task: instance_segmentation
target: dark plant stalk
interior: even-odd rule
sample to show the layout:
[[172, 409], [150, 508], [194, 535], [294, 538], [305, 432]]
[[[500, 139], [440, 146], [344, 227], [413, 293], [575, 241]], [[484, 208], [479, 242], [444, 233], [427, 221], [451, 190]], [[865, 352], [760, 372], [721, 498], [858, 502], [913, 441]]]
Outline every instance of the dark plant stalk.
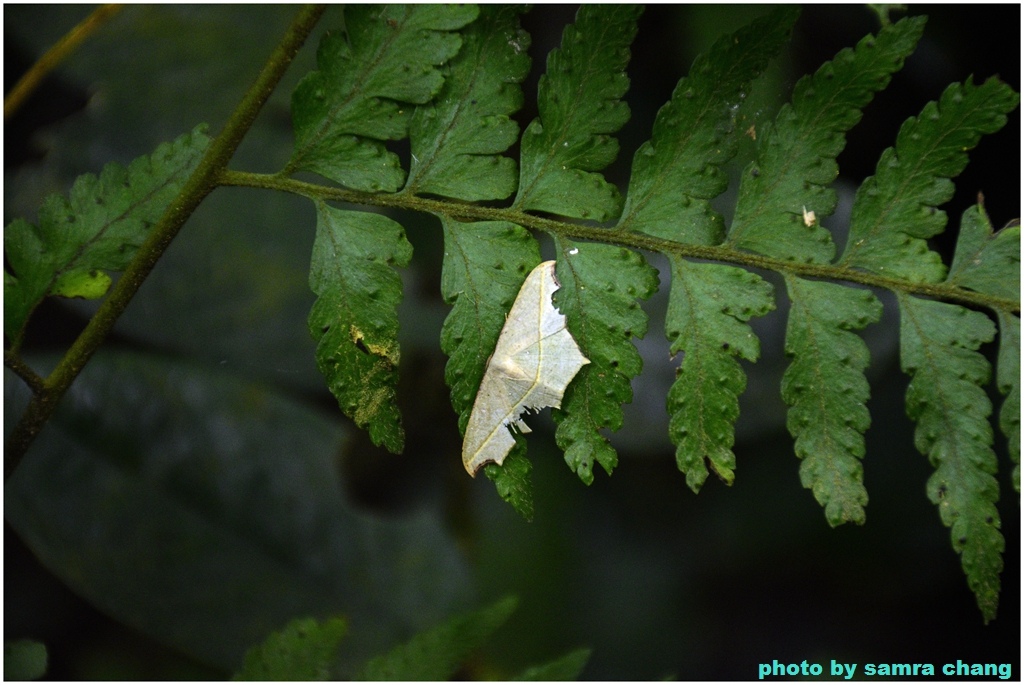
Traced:
[[98, 7], [65, 35], [45, 53], [40, 58], [19, 80], [4, 98], [4, 120], [8, 119], [35, 90], [45, 77], [85, 41], [91, 35], [119, 12], [123, 6], [118, 4], [106, 4]]

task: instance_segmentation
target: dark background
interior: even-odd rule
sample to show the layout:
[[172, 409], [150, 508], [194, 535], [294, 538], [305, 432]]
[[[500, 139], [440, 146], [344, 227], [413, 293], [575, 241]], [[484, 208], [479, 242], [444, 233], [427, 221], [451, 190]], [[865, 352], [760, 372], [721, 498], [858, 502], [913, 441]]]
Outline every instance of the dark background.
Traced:
[[[782, 355], [783, 311], [754, 322], [762, 341], [762, 362], [747, 366], [751, 378], [737, 430], [737, 480], [731, 489], [711, 478], [696, 497], [675, 467], [662, 404], [672, 371], [661, 327], [665, 292], [645, 306], [653, 321], [641, 348], [646, 366], [616, 445], [621, 463], [611, 479], [601, 472], [588, 489], [563, 466], [544, 419], [530, 441], [537, 514], [529, 525], [499, 500], [487, 479], [467, 480], [457, 460], [459, 438], [447, 397], [437, 336], [446, 308], [439, 299], [440, 231], [424, 217], [399, 216], [417, 253], [406, 281], [401, 399], [408, 437], [405, 455], [386, 455], [345, 424], [316, 374], [304, 321], [312, 297], [303, 288], [314, 221], [306, 203], [226, 188], [205, 203], [115, 331], [108, 349], [149, 354], [257, 382], [338, 424], [345, 437], [336, 461], [347, 506], [393, 521], [428, 516], [449, 530], [472, 570], [468, 587], [450, 593], [450, 612], [513, 593], [521, 607], [480, 658], [500, 677], [582, 645], [595, 650], [583, 677], [594, 679], [753, 679], [760, 662], [974, 662], [1014, 664], [1013, 679], [1020, 679], [1020, 511], [1001, 434], [996, 435], [1006, 565], [998, 619], [985, 627], [939, 516], [923, 490], [932, 468], [916, 450], [902, 404], [907, 380], [898, 370], [895, 304], [887, 298], [884, 320], [865, 331], [872, 357], [865, 483], [871, 498], [866, 526], [830, 529], [810, 492], [801, 488], [777, 386], [786, 365]], [[205, 120], [216, 132], [288, 22], [292, 8], [128, 8], [59, 70], [5, 127], [5, 224], [18, 215], [31, 218], [46, 192], [66, 192], [75, 177], [113, 160], [124, 163]], [[47, 643], [51, 678], [216, 678], [232, 670], [226, 663], [203, 663], [85, 600], [73, 568], [44, 568], [20, 536], [5, 524], [5, 640], [28, 637]], [[1020, 10], [1018, 5], [912, 5], [908, 13], [931, 18], [917, 52], [867, 108], [839, 160], [840, 211], [824, 225], [836, 227], [857, 184], [868, 175], [903, 123], [954, 81], [998, 75], [1019, 92]], [[654, 6], [642, 16], [630, 68], [632, 118], [620, 135], [623, 151], [607, 177], [625, 187], [632, 152], [648, 135], [653, 118], [699, 51], [762, 11], [748, 6]], [[878, 27], [873, 14], [857, 5], [805, 7], [790, 48], [747, 107], [769, 115], [798, 79]], [[982, 139], [948, 206], [949, 230], [933, 243], [949, 261], [960, 216], [981, 191], [996, 227], [1020, 216], [1019, 109], [1002, 132]], [[90, 8], [5, 6], [5, 87]], [[288, 92], [313, 62], [314, 36], [241, 149], [233, 168], [271, 171], [288, 159]], [[535, 115], [533, 96], [545, 56], [575, 13], [575, 6], [540, 6], [524, 17], [534, 63], [519, 121], [524, 125]], [[91, 311], [87, 303], [48, 303], [36, 313], [27, 348], [39, 353], [65, 350]], [[320, 28], [340, 24], [339, 9], [330, 10]], [[5, 432], [11, 429], [11, 394], [6, 394]], [[253, 308], [251, 319], [232, 318], [243, 304]], [[125, 447], [93, 445], [93, 449], [112, 454]]]

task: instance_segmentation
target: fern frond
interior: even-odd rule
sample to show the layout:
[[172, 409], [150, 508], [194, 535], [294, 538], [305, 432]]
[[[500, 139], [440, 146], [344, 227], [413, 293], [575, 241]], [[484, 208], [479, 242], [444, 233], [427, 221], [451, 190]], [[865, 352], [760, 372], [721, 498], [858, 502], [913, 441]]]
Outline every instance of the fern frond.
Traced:
[[624, 71], [630, 56], [629, 46], [636, 32], [636, 20], [643, 9], [640, 5], [581, 5], [575, 24], [565, 28], [561, 47], [549, 53], [546, 74], [541, 77], [538, 95], [539, 116], [527, 127], [522, 139], [519, 191], [512, 205], [517, 209], [546, 211], [563, 216], [604, 221], [614, 218], [621, 209], [621, 197], [617, 188], [606, 181], [599, 172], [614, 160], [618, 152], [618, 142], [613, 136], [629, 119], [629, 108], [621, 99], [628, 88], [629, 80]]
[[832, 214], [836, 205], [836, 194], [828, 185], [839, 175], [835, 159], [845, 146], [845, 134], [861, 119], [861, 111], [878, 91], [882, 90], [917, 44], [924, 27], [924, 18], [906, 18], [861, 40], [855, 49], [844, 49], [811, 76], [805, 76], [795, 86], [791, 103], [781, 109], [773, 125], [767, 125], [758, 131], [758, 159], [747, 167], [742, 176], [736, 210], [726, 243], [731, 246], [775, 257], [803, 262], [826, 263], [834, 259], [835, 249], [830, 233], [816, 220], [805, 220], [804, 210], [814, 212], [816, 219]]
[[782, 380], [782, 398], [789, 407], [787, 427], [795, 439], [795, 452], [802, 460], [800, 475], [803, 486], [812, 490], [817, 501], [824, 506], [827, 520], [834, 526], [847, 522], [863, 523], [868, 496], [863, 484], [861, 460], [865, 451], [863, 435], [871, 423], [865, 403], [869, 395], [869, 385], [863, 373], [869, 362], [869, 352], [863, 340], [853, 332], [879, 320], [882, 312], [881, 302], [870, 292], [827, 282], [811, 281], [791, 276], [785, 280], [792, 304], [787, 327], [785, 351], [793, 360]]
[[[441, 216], [445, 244], [441, 288], [443, 298], [452, 308], [441, 329], [441, 349], [449, 358], [445, 371], [446, 381], [451, 389], [452, 405], [459, 417], [459, 433], [465, 432], [473, 402], [507, 314], [526, 276], [541, 261], [538, 243], [528, 232], [518, 225], [506, 222], [461, 223]], [[530, 463], [525, 457], [525, 441], [516, 433], [516, 446], [501, 466], [489, 464], [484, 471], [495, 482], [498, 493], [528, 520], [532, 519], [533, 504], [529, 484]]]
[[726, 190], [728, 180], [720, 167], [735, 155], [737, 146], [733, 134], [735, 114], [752, 81], [784, 47], [799, 12], [795, 7], [778, 10], [715, 42], [709, 52], [698, 57], [688, 75], [679, 81], [670, 101], [659, 110], [650, 139], [635, 152], [627, 197], [618, 228], [637, 231], [690, 244], [712, 245], [720, 243], [725, 231], [722, 217], [711, 209], [709, 201]]
[[1021, 418], [1020, 397], [1020, 320], [1018, 316], [1004, 312], [998, 312], [1000, 339], [997, 374], [997, 386], [1000, 393], [1006, 396], [1000, 412], [1000, 428], [1007, 440], [1008, 453], [1014, 464], [1012, 479], [1015, 490], [1020, 494], [1020, 422]]
[[907, 414], [916, 422], [915, 445], [937, 470], [928, 480], [928, 496], [939, 508], [941, 520], [950, 528], [953, 548], [961, 555], [961, 563], [986, 621], [995, 618], [1004, 545], [996, 503], [999, 496], [995, 456], [992, 450], [992, 430], [988, 420], [991, 404], [982, 386], [988, 382], [990, 373], [989, 363], [976, 351], [981, 344], [992, 340], [996, 331], [992, 323], [984, 314], [955, 305], [898, 294], [901, 314], [901, 366], [912, 378], [906, 396]]
[[310, 268], [310, 287], [318, 297], [309, 315], [309, 329], [317, 343], [317, 363], [340, 407], [359, 427], [367, 429], [373, 442], [397, 453], [403, 449], [404, 436], [395, 399], [399, 360], [397, 307], [402, 297], [401, 280], [392, 266], [407, 266], [413, 251], [400, 225], [387, 217], [372, 213], [337, 209], [317, 201], [317, 227]]
[[359, 681], [439, 681], [451, 678], [468, 655], [480, 647], [492, 633], [505, 623], [514, 611], [519, 602], [513, 597], [507, 597], [480, 610], [450, 619], [445, 623], [418, 634], [407, 642], [394, 648], [386, 654], [371, 659], [353, 679]]
[[709, 475], [706, 463], [728, 485], [734, 480], [735, 457], [731, 449], [734, 442], [734, 424], [739, 415], [739, 396], [746, 387], [746, 375], [735, 357], [755, 362], [760, 352], [759, 340], [745, 321], [763, 315], [775, 307], [772, 286], [754, 273], [732, 266], [694, 262], [672, 257], [672, 285], [666, 318], [666, 332], [671, 344], [670, 352], [674, 355], [682, 350], [683, 358], [667, 399], [667, 407], [670, 415], [669, 434], [676, 447], [676, 460], [691, 489], [697, 493]]
[[[18, 356], [29, 316], [45, 296], [98, 298], [108, 291], [112, 272], [130, 267], [122, 286], [143, 281], [137, 247], [149, 248], [175, 214], [184, 220], [216, 184], [288, 190], [313, 200], [318, 220], [308, 282], [317, 297], [308, 318], [319, 367], [340, 407], [381, 446], [399, 452], [405, 442], [397, 403], [399, 274], [413, 252], [400, 224], [382, 214], [331, 207], [329, 201], [434, 214], [445, 236], [441, 293], [451, 309], [440, 334], [452, 404], [464, 432], [489, 357], [524, 277], [542, 257], [532, 231], [554, 238], [560, 287], [553, 299], [588, 363], [570, 383], [552, 417], [566, 462], [584, 483], [593, 482], [595, 462], [610, 474], [619, 459], [604, 432], [619, 429], [643, 362], [631, 340], [645, 335], [649, 321], [638, 302], [654, 294], [660, 280], [640, 251], [663, 253], [672, 271], [666, 326], [673, 355], [683, 354], [667, 402], [677, 463], [693, 492], [714, 472], [729, 485], [735, 477], [734, 431], [746, 378], [741, 360], [756, 361], [761, 345], [748, 322], [774, 308], [773, 287], [750, 268], [773, 272], [785, 282], [790, 302], [785, 351], [792, 361], [781, 382], [803, 486], [812, 490], [831, 525], [863, 521], [868, 498], [862, 478], [869, 354], [858, 332], [881, 317], [876, 295], [837, 281], [894, 291], [901, 313], [901, 366], [911, 378], [905, 405], [915, 425], [915, 445], [935, 468], [927, 483], [986, 621], [996, 616], [1002, 551], [991, 404], [985, 393], [992, 369], [979, 349], [996, 335], [992, 318], [962, 305], [991, 309], [1000, 330], [996, 387], [1003, 398], [998, 424], [1008, 443], [1014, 488], [1020, 489], [1020, 227], [993, 230], [981, 204], [966, 211], [949, 271], [926, 241], [945, 230], [944, 203], [979, 136], [1001, 129], [1020, 96], [995, 79], [953, 85], [905, 125], [856, 195], [849, 237], [837, 262], [833, 238], [819, 222], [836, 208], [837, 158], [866, 104], [887, 84], [923, 35], [923, 17], [885, 26], [801, 81], [772, 123], [756, 125], [757, 159], [742, 172], [732, 226], [712, 207], [729, 185], [722, 168], [737, 153], [736, 111], [758, 76], [785, 45], [798, 11], [786, 6], [715, 42], [658, 112], [649, 141], [634, 152], [626, 197], [601, 174], [620, 152], [616, 136], [629, 117], [627, 67], [640, 9], [634, 6], [585, 5], [547, 60], [538, 95], [538, 116], [522, 133], [513, 118], [522, 105], [530, 38], [520, 27], [521, 6], [415, 5], [348, 6], [343, 28], [320, 41], [316, 70], [301, 80], [292, 97], [295, 150], [281, 174], [265, 175], [228, 170], [229, 158], [320, 12], [302, 12], [211, 150], [200, 129], [123, 168], [113, 165], [77, 180], [68, 198], [48, 197], [39, 213], [39, 227], [19, 219], [5, 233], [5, 331], [10, 342], [7, 362], [35, 392], [13, 442], [26, 446], [123, 309], [101, 312], [50, 377], [43, 379]], [[470, 643], [508, 617], [507, 601], [428, 633], [368, 665], [361, 677], [444, 678]], [[534, 514], [526, 442], [520, 435], [502, 464], [484, 467], [500, 495], [528, 519]], [[311, 659], [317, 669], [342, 628], [333, 625]], [[569, 673], [582, 661], [578, 653], [535, 674]], [[308, 172], [328, 179], [320, 185], [286, 177]], [[119, 287], [107, 305], [128, 300]], [[505, 156], [519, 142], [519, 158]]]
[[209, 142], [203, 125], [171, 142], [162, 144], [151, 154], [137, 158], [126, 167], [116, 163], [107, 164], [99, 176], [84, 174], [76, 180], [67, 199], [55, 194], [48, 197], [40, 208], [38, 227], [20, 218], [6, 225], [4, 233], [5, 264], [4, 279], [4, 330], [13, 350], [18, 349], [28, 317], [45, 296], [77, 297], [95, 299], [104, 296], [111, 282], [108, 271], [121, 271], [129, 264], [151, 228], [160, 218], [199, 162]]
[[[692, 244], [710, 245], [719, 243], [724, 235], [723, 218], [711, 208], [709, 201], [724, 191], [728, 182], [720, 167], [735, 155], [734, 116], [752, 81], [784, 46], [799, 12], [793, 8], [780, 9], [717, 41], [708, 53], [697, 58], [688, 76], [680, 80], [670, 101], [658, 112], [651, 138], [636, 151], [625, 208], [617, 227]], [[691, 489], [698, 492], [708, 475], [707, 463], [727, 483], [732, 483], [736, 459], [731, 449], [734, 442], [734, 424], [739, 412], [738, 397], [745, 387], [746, 377], [734, 356], [754, 361], [759, 353], [759, 342], [745, 322], [774, 308], [771, 287], [759, 277], [736, 267], [689, 263], [671, 254], [672, 286], [665, 326], [673, 355], [683, 350], [683, 360], [667, 399], [670, 437], [677, 447], [676, 460]]]
[[582, 352], [590, 361], [577, 375], [566, 391], [559, 410], [553, 410], [552, 415], [557, 425], [555, 441], [565, 454], [565, 461], [585, 484], [593, 482], [593, 464], [598, 462], [609, 475], [617, 464], [617, 454], [599, 429], [619, 430], [623, 420], [621, 405], [632, 400], [631, 379], [642, 371], [642, 360], [631, 341], [632, 337], [643, 338], [647, 329], [647, 317], [636, 301], [650, 297], [658, 287], [657, 273], [637, 253], [608, 245], [596, 244], [577, 244], [560, 238], [555, 241], [559, 255], [556, 274], [561, 286], [554, 296], [555, 306], [565, 315], [568, 327]]
[[[597, 173], [615, 159], [619, 145], [612, 135], [629, 119], [629, 108], [621, 99], [630, 84], [624, 72], [630, 56], [629, 47], [636, 32], [636, 20], [643, 8], [635, 6], [585, 5], [580, 8], [575, 25], [565, 28], [561, 47], [551, 52], [537, 92], [540, 116], [527, 127], [522, 139], [520, 186], [512, 207], [544, 211], [569, 217], [609, 220], [619, 213], [622, 201], [618, 190]], [[575, 245], [569, 240], [555, 239], [559, 255], [557, 274], [561, 286], [554, 299], [583, 354], [590, 360], [566, 391], [559, 410], [554, 410], [557, 443], [564, 452], [567, 465], [586, 483], [592, 483], [595, 461], [610, 474], [617, 463], [616, 451], [599, 432], [601, 428], [619, 429], [622, 423], [621, 404], [632, 400], [630, 379], [641, 371], [642, 361], [629, 339], [645, 335], [647, 322], [635, 299], [649, 297], [657, 287], [656, 273], [635, 253], [602, 245]]]
[[484, 468], [485, 475], [494, 483], [497, 492], [501, 498], [509, 504], [528, 522], [533, 520], [534, 508], [531, 480], [532, 463], [526, 456], [526, 445], [521, 435], [516, 434], [516, 444], [506, 457], [502, 465], [488, 463]]
[[971, 80], [948, 87], [939, 101], [927, 104], [919, 117], [908, 119], [901, 128], [895, 146], [882, 154], [874, 176], [867, 179], [857, 191], [852, 212], [848, 243], [839, 264], [916, 282], [940, 282], [947, 271], [939, 255], [928, 248], [926, 239], [944, 231], [947, 215], [936, 206], [949, 201], [955, 189], [950, 179], [962, 171], [968, 160], [966, 152], [976, 146], [982, 135], [997, 131], [1006, 124], [1006, 114], [1017, 106], [1020, 97], [1004, 83], [994, 78], [976, 87]]
[[348, 5], [345, 9], [345, 31], [326, 35], [319, 45], [317, 56], [318, 70], [307, 75], [295, 89], [292, 100], [293, 123], [296, 139], [294, 153], [283, 173], [308, 170], [354, 189], [369, 191], [396, 191], [406, 177], [397, 156], [385, 148], [382, 141], [403, 139], [408, 133], [410, 105], [427, 103], [440, 89], [444, 80], [440, 67], [458, 53], [462, 41], [455, 31], [476, 19], [478, 10], [475, 5]]
[[518, 124], [508, 116], [521, 108], [523, 97], [519, 84], [529, 71], [530, 61], [527, 51], [531, 37], [519, 27], [518, 15], [525, 10], [522, 6], [483, 5], [477, 20], [462, 31], [463, 45], [458, 54], [450, 63], [444, 86], [435, 99], [416, 108], [410, 125], [411, 159], [410, 173], [403, 193], [426, 193], [470, 201], [508, 198], [516, 188], [517, 178], [515, 161], [500, 155], [518, 140]]

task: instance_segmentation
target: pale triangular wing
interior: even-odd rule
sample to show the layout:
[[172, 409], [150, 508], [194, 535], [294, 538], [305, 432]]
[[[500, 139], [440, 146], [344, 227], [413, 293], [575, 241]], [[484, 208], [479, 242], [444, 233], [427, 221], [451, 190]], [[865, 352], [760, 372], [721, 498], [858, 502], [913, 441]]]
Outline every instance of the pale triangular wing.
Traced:
[[590, 363], [582, 354], [565, 325], [565, 318], [553, 305], [551, 296], [559, 287], [554, 275], [555, 261], [540, 263], [528, 276], [510, 311], [484, 375], [467, 426], [463, 448], [463, 465], [472, 476], [486, 463], [493, 462], [500, 464], [516, 442], [507, 425], [514, 422], [523, 433], [530, 431], [518, 417], [527, 409], [538, 410], [548, 406], [559, 407], [565, 388], [583, 365]]

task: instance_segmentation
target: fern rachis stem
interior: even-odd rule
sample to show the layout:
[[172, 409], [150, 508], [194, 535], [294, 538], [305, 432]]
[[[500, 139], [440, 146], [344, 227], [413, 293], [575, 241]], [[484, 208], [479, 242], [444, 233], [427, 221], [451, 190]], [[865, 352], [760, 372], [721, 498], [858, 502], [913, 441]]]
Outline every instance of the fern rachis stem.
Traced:
[[287, 178], [280, 174], [272, 175], [224, 170], [217, 179], [223, 185], [261, 188], [289, 192], [313, 199], [409, 210], [438, 214], [465, 221], [509, 221], [534, 231], [541, 231], [573, 239], [596, 241], [628, 248], [714, 261], [798, 276], [846, 282], [903, 293], [920, 295], [977, 307], [1016, 313], [1020, 311], [1019, 301], [984, 294], [940, 283], [915, 282], [888, 277], [835, 264], [798, 263], [719, 246], [690, 245], [628, 230], [618, 230], [542, 217], [509, 208], [498, 208], [418, 197], [404, 193], [370, 193], [326, 186]]

